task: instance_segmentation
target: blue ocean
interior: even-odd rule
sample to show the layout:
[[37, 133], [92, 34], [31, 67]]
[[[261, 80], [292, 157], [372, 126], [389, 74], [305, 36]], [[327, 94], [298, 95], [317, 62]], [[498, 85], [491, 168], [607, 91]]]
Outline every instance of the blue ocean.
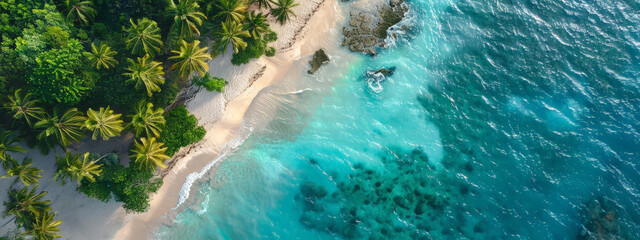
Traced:
[[[382, 50], [374, 57], [350, 52], [348, 57], [332, 56], [332, 62], [315, 77], [306, 77], [307, 86], [299, 91], [279, 91], [276, 85], [263, 99], [275, 108], [274, 118], [258, 128], [210, 174], [193, 186], [192, 198], [170, 224], [161, 227], [155, 235], [157, 239], [564, 239], [640, 239], [640, 2], [628, 0], [407, 0], [410, 11], [390, 48]], [[393, 75], [374, 74], [380, 68], [394, 69]]]

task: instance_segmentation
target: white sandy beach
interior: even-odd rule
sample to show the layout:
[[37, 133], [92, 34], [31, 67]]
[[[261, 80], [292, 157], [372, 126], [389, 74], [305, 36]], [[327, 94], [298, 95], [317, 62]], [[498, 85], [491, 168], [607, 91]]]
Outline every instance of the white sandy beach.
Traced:
[[[230, 83], [225, 88], [224, 93], [209, 92], [203, 89], [186, 102], [187, 107], [207, 130], [207, 134], [202, 141], [186, 148], [181, 149], [172, 160], [176, 160], [175, 166], [165, 175], [163, 187], [152, 197], [151, 206], [148, 212], [139, 214], [127, 214], [120, 204], [114, 201], [104, 203], [78, 193], [74, 181], [63, 186], [51, 180], [56, 170], [54, 154], [42, 155], [36, 150], [30, 150], [27, 155], [35, 160], [33, 165], [45, 171], [39, 189], [48, 192], [46, 199], [51, 200], [57, 219], [64, 221], [61, 227], [62, 239], [150, 239], [157, 226], [171, 219], [170, 210], [177, 205], [179, 193], [188, 174], [199, 171], [216, 157], [229, 141], [234, 138], [246, 112], [253, 100], [260, 91], [281, 79], [289, 72], [294, 61], [301, 58], [310, 58], [316, 50], [327, 45], [327, 41], [312, 41], [328, 37], [329, 32], [336, 27], [335, 17], [339, 2], [335, 0], [315, 0], [313, 1], [300, 1], [300, 5], [294, 8], [297, 18], [282, 26], [270, 19], [273, 30], [278, 33], [278, 40], [273, 45], [277, 50], [276, 57], [263, 57], [241, 66], [233, 66], [230, 61], [232, 51], [228, 51], [224, 56], [220, 56], [210, 62], [210, 74], [224, 78]], [[78, 151], [89, 151], [103, 153], [126, 150], [127, 146], [112, 146], [94, 141], [76, 145]], [[10, 218], [0, 220], [0, 225], [7, 224], [0, 228], [0, 232], [7, 232], [14, 228]], [[0, 189], [8, 189], [12, 180], [4, 179], [0, 184]], [[7, 200], [7, 191], [0, 191], [0, 201]], [[132, 136], [128, 134], [120, 138], [131, 140]], [[294, 69], [302, 74], [307, 70]], [[16, 155], [16, 159], [22, 159], [23, 155]]]

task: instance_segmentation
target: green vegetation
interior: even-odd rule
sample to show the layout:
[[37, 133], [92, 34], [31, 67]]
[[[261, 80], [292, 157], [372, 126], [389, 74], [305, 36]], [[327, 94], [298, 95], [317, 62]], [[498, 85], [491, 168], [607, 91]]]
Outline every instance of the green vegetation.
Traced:
[[155, 56], [158, 52], [159, 53], [163, 44], [160, 33], [160, 29], [155, 21], [150, 20], [146, 18], [138, 19], [136, 24], [131, 18], [130, 21], [131, 27], [123, 29], [128, 33], [126, 42], [127, 48], [131, 50], [133, 54], [142, 54], [142, 53]]
[[194, 116], [190, 114], [184, 106], [180, 106], [170, 111], [165, 115], [166, 123], [163, 129], [159, 140], [165, 144], [167, 148], [166, 154], [171, 156], [181, 148], [198, 141], [202, 139], [206, 133], [203, 127], [197, 125], [197, 120]]
[[130, 115], [131, 121], [127, 127], [133, 130], [136, 136], [137, 137], [141, 137], [143, 134], [148, 137], [159, 137], [163, 127], [166, 122], [163, 113], [164, 113], [163, 109], [157, 108], [155, 110], [152, 103], [147, 103], [143, 101], [138, 104], [136, 111], [134, 115]]
[[140, 141], [136, 141], [134, 147], [131, 151], [131, 158], [135, 164], [137, 164], [139, 169], [148, 169], [154, 172], [156, 171], [156, 167], [166, 168], [164, 161], [170, 158], [169, 156], [165, 154], [167, 147], [164, 147], [164, 144], [156, 141], [156, 138], [153, 137], [149, 138], [141, 138]]
[[168, 58], [171, 59], [180, 60], [172, 66], [171, 69], [178, 69], [182, 78], [186, 75], [189, 75], [194, 72], [198, 72], [202, 77], [209, 69], [209, 65], [208, 67], [207, 61], [212, 59], [210, 54], [206, 53], [208, 47], [201, 48], [199, 47], [200, 41], [196, 40], [192, 43], [188, 43], [183, 40], [179, 51], [171, 51], [177, 55]]
[[15, 177], [14, 184], [19, 180], [26, 186], [30, 186], [32, 184], [38, 184], [38, 179], [42, 177], [40, 174], [43, 171], [31, 166], [34, 164], [30, 158], [25, 158], [21, 164], [18, 164], [16, 160], [15, 160], [10, 157], [10, 166], [6, 168], [6, 175], [1, 178], [11, 177]]
[[[169, 0], [165, 1], [145, 0], [0, 0], [0, 116], [0, 162], [6, 173], [1, 179], [13, 182], [9, 190], [9, 200], [4, 202], [3, 218], [13, 217], [19, 228], [7, 232], [20, 232], [19, 237], [30, 239], [50, 239], [61, 237], [58, 233], [62, 223], [56, 220], [49, 201], [45, 200], [46, 192], [37, 191], [38, 183], [44, 181], [42, 170], [35, 167], [42, 163], [26, 158], [19, 162], [14, 155], [27, 152], [23, 146], [36, 147], [45, 154], [53, 149], [51, 160], [56, 162], [58, 168], [53, 180], [64, 184], [68, 181], [75, 181], [79, 192], [102, 201], [116, 200], [123, 203], [125, 210], [137, 212], [147, 211], [149, 205], [149, 194], [158, 190], [163, 180], [156, 171], [158, 166], [165, 167], [165, 162], [181, 148], [201, 140], [205, 134], [204, 128], [198, 126], [196, 118], [183, 106], [171, 106], [180, 90], [192, 83], [208, 90], [221, 92], [228, 81], [210, 76], [208, 61], [231, 46], [234, 50], [232, 63], [238, 65], [263, 55], [274, 56], [275, 49], [267, 45], [278, 38], [270, 28], [266, 16], [253, 9], [268, 8], [281, 24], [294, 16], [290, 9], [297, 5], [291, 0], [272, 2], [265, 0]], [[116, 137], [128, 132], [135, 134], [135, 139], [130, 147], [130, 167], [124, 167], [116, 154], [103, 154], [72, 152], [80, 141], [125, 141]]]
[[86, 120], [82, 113], [77, 110], [77, 108], [71, 108], [62, 113], [61, 108], [56, 108], [54, 109], [52, 117], [47, 114], [33, 126], [42, 131], [38, 136], [39, 140], [46, 142], [51, 146], [55, 143], [65, 146], [82, 139], [85, 135], [85, 134], [82, 128]]
[[80, 154], [73, 154], [67, 151], [63, 157], [56, 157], [56, 162], [58, 170], [53, 180], [60, 181], [63, 186], [68, 178], [77, 182], [78, 185], [81, 185], [83, 180], [87, 180], [89, 182], [95, 182], [95, 176], [99, 176], [102, 171], [101, 164], [96, 164], [97, 161], [91, 161], [89, 157], [90, 153], [86, 153], [80, 157]]
[[129, 58], [126, 60], [129, 61], [130, 66], [125, 70], [130, 71], [124, 74], [130, 78], [128, 81], [135, 83], [136, 89], [140, 89], [144, 87], [149, 97], [151, 97], [153, 92], [157, 92], [161, 91], [160, 85], [165, 83], [163, 68], [161, 62], [154, 61], [150, 60], [150, 55], [146, 54], [145, 56], [137, 58], [137, 62]]
[[282, 24], [286, 23], [286, 22], [290, 21], [291, 17], [291, 15], [295, 16], [295, 13], [290, 9], [292, 8], [299, 5], [300, 4], [295, 3], [294, 0], [279, 0], [275, 1], [271, 0], [273, 7], [271, 10], [271, 14]]
[[212, 77], [208, 72], [204, 76], [200, 77], [196, 77], [192, 80], [195, 85], [203, 87], [209, 91], [212, 91], [223, 92], [223, 88], [225, 87], [228, 82], [225, 80], [221, 78], [216, 77]]
[[92, 66], [98, 70], [102, 67], [108, 69], [115, 66], [118, 62], [114, 57], [117, 53], [116, 51], [111, 51], [111, 49], [108, 45], [104, 44], [100, 44], [100, 48], [96, 47], [95, 43], [91, 43], [91, 52], [83, 52], [84, 56], [90, 61]]
[[26, 151], [25, 149], [16, 143], [16, 142], [20, 140], [15, 134], [14, 132], [10, 131], [3, 131], [0, 135], [0, 159], [2, 162], [2, 166], [6, 169], [12, 161], [13, 158], [7, 153], [12, 152], [16, 152], [25, 153]]
[[106, 109], [101, 107], [97, 112], [90, 108], [87, 112], [87, 119], [83, 127], [93, 132], [92, 135], [92, 139], [95, 140], [100, 136], [103, 140], [107, 140], [111, 137], [121, 136], [120, 135], [124, 128], [123, 125], [124, 121], [120, 120], [121, 114], [114, 114], [113, 110], [110, 110], [109, 105]]
[[198, 3], [194, 0], [178, 0], [178, 4], [175, 3], [174, 0], [169, 0], [170, 5], [167, 9], [167, 14], [174, 16], [174, 28], [177, 28], [178, 33], [181, 38], [185, 37], [190, 38], [192, 37], [194, 33], [199, 34], [198, 26], [202, 25], [203, 21], [206, 17], [203, 13], [199, 11], [199, 7]]

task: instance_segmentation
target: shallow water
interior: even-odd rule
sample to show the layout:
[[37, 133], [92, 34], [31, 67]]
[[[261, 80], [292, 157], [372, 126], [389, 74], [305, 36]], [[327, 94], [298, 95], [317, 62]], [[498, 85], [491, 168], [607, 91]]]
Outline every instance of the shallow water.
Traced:
[[[170, 226], [161, 227], [156, 235], [157, 239], [360, 239], [364, 238], [427, 239], [574, 239], [591, 230], [593, 236], [611, 234], [628, 239], [640, 239], [640, 192], [638, 188], [640, 151], [640, 87], [638, 70], [640, 61], [640, 3], [620, 0], [583, 1], [528, 1], [506, 0], [478, 1], [412, 1], [408, 2], [413, 10], [407, 23], [411, 26], [391, 48], [372, 58], [343, 51], [331, 51], [333, 64], [317, 73], [326, 77], [304, 77], [294, 90], [309, 89], [301, 92], [291, 91], [291, 85], [272, 88], [262, 101], [276, 107], [276, 117], [265, 126], [256, 127], [252, 135], [221, 164], [215, 175], [207, 175], [192, 191], [193, 198]], [[386, 78], [370, 75], [371, 71], [382, 67], [396, 67], [395, 74]]]

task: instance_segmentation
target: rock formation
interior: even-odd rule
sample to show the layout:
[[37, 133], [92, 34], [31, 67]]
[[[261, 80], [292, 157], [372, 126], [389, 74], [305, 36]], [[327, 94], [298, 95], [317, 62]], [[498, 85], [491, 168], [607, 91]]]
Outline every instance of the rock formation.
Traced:
[[329, 57], [326, 54], [323, 49], [319, 49], [314, 53], [313, 58], [309, 62], [312, 67], [308, 72], [309, 74], [313, 74], [324, 64], [330, 61]]
[[348, 46], [351, 51], [367, 53], [372, 55], [376, 54], [376, 47], [385, 47], [384, 41], [387, 37], [387, 30], [392, 26], [400, 22], [408, 10], [403, 0], [391, 0], [388, 5], [386, 4], [379, 7], [377, 12], [372, 13], [364, 11], [352, 11], [350, 14], [349, 26], [343, 28], [342, 32], [345, 37], [342, 44], [344, 46]]

